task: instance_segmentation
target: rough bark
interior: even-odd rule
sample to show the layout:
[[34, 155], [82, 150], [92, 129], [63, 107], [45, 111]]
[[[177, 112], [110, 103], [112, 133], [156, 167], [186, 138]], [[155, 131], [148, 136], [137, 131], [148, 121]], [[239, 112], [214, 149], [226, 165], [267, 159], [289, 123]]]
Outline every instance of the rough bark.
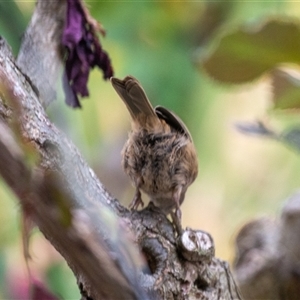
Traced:
[[[75, 146], [48, 118], [39, 98], [39, 85], [29, 74], [25, 75], [15, 61], [6, 43], [1, 38], [0, 43], [0, 113], [2, 117], [0, 129], [0, 173], [18, 197], [26, 215], [31, 217], [45, 236], [63, 256], [76, 276], [83, 299], [240, 299], [239, 295], [227, 263], [214, 257], [214, 246], [212, 238], [208, 233], [188, 229], [178, 238], [172, 224], [164, 215], [151, 206], [142, 211], [130, 212], [115, 199], [110, 196], [94, 173], [84, 160]], [[31, 145], [39, 156], [38, 167], [40, 171], [35, 173], [36, 164], [28, 165], [23, 157], [31, 154], [26, 145]], [[57, 1], [45, 1], [49, 3], [47, 14], [56, 14]], [[142, 251], [147, 261], [143, 261], [138, 249]], [[26, 57], [26, 46], [22, 55]], [[43, 35], [39, 34], [39, 39], [43, 39]]]
[[62, 70], [63, 50], [61, 44], [61, 39], [65, 17], [67, 0], [62, 0], [60, 1], [37, 1], [36, 8], [26, 31], [23, 37], [21, 47], [17, 59], [17, 64], [34, 84], [38, 91], [39, 95], [39, 101], [45, 106], [49, 105], [52, 101], [56, 99], [56, 89], [58, 78], [61, 77]]

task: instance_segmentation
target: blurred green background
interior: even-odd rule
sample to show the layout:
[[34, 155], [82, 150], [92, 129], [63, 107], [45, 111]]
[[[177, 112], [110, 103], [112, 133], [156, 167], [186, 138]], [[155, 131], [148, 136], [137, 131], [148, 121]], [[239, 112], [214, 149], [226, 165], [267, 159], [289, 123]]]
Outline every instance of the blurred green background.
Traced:
[[[182, 207], [183, 225], [207, 231], [212, 234], [216, 245], [216, 257], [232, 261], [234, 253], [233, 245], [234, 237], [240, 227], [253, 218], [264, 215], [277, 216], [284, 200], [299, 187], [300, 158], [298, 154], [280, 144], [273, 141], [245, 136], [235, 130], [234, 123], [238, 121], [268, 120], [279, 129], [297, 120], [298, 116], [270, 110], [271, 85], [268, 77], [264, 76], [255, 82], [238, 86], [222, 86], [210, 78], [196, 64], [197, 58], [215, 38], [241, 25], [252, 24], [267, 17], [281, 16], [297, 18], [300, 14], [300, 5], [295, 2], [278, 1], [262, 2], [193, 1], [179, 2], [161, 1], [155, 2], [147, 1], [86, 2], [92, 14], [105, 28], [108, 34], [100, 41], [111, 57], [116, 77], [122, 78], [129, 74], [138, 78], [144, 87], [153, 105], [163, 105], [177, 113], [184, 121], [190, 130], [198, 151], [200, 168], [198, 178], [188, 191]], [[89, 82], [90, 97], [82, 101], [83, 109], [73, 110], [65, 105], [62, 95], [47, 109], [51, 120], [73, 140], [110, 192], [126, 206], [133, 197], [133, 190], [127, 177], [122, 173], [120, 153], [130, 128], [130, 119], [127, 110], [108, 82], [103, 81], [101, 71], [96, 69], [92, 72]], [[5, 184], [0, 182], [0, 283], [0, 299], [24, 299], [24, 291], [28, 286], [25, 264], [22, 256], [19, 207], [16, 200]], [[31, 247], [33, 259], [31, 267], [36, 278], [46, 283], [50, 289], [65, 299], [78, 299], [79, 295], [73, 276], [57, 253], [39, 232], [34, 232]], [[22, 34], [34, 8], [34, 1], [0, 1], [0, 34], [6, 38], [17, 54]]]

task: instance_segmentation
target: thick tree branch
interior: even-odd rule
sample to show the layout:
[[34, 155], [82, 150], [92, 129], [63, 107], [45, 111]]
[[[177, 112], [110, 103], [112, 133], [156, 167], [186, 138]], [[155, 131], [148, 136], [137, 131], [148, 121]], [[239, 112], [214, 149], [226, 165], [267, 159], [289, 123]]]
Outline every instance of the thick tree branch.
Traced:
[[[14, 108], [14, 113], [20, 123], [24, 137], [34, 145], [41, 155], [41, 164], [49, 170], [55, 170], [62, 186], [67, 185], [65, 192], [68, 205], [75, 211], [85, 207], [84, 214], [91, 224], [83, 226], [84, 222], [73, 215], [74, 225], [88, 229], [85, 236], [80, 235], [78, 228], [62, 228], [64, 224], [57, 219], [62, 213], [56, 210], [61, 206], [50, 196], [56, 193], [48, 195], [43, 188], [41, 192], [35, 189], [36, 182], [31, 182], [31, 172], [19, 161], [14, 161], [12, 156], [8, 158], [8, 153], [14, 153], [16, 148], [5, 151], [4, 147], [7, 143], [7, 139], [3, 142], [1, 155], [7, 157], [1, 157], [1, 174], [19, 197], [22, 205], [26, 207], [30, 204], [30, 214], [39, 226], [41, 230], [56, 248], [66, 259], [80, 282], [90, 286], [88, 296], [98, 299], [105, 296], [106, 299], [137, 299], [139, 294], [135, 273], [138, 269], [131, 266], [132, 262], [124, 257], [124, 252], [129, 251], [126, 239], [121, 234], [118, 241], [103, 242], [103, 238], [107, 238], [108, 233], [124, 231], [105, 202], [116, 202], [108, 195], [91, 170], [85, 163], [73, 144], [69, 142], [61, 132], [49, 121], [32, 88], [8, 54], [6, 45], [1, 39], [0, 46], [0, 65], [1, 99], [9, 100], [9, 104]], [[109, 228], [107, 223], [101, 221], [109, 216], [115, 221]], [[69, 234], [74, 239], [80, 240], [72, 246], [72, 241], [68, 240]], [[120, 253], [118, 243], [124, 243], [123, 253]], [[2, 109], [6, 112], [5, 117], [9, 112], [6, 105], [2, 105]], [[106, 293], [108, 286], [111, 288], [110, 293]], [[51, 211], [53, 211], [53, 220], [51, 220]], [[93, 193], [98, 194], [98, 197], [93, 197]], [[106, 281], [101, 277], [105, 275]]]
[[[45, 176], [38, 173], [32, 174], [31, 170], [24, 163], [24, 157], [22, 151], [12, 139], [11, 131], [1, 120], [0, 125], [0, 171], [2, 176], [19, 198], [24, 212], [26, 216], [32, 217], [35, 222], [44, 234], [64, 255], [67, 261], [75, 273], [83, 277], [81, 280], [86, 281], [91, 285], [91, 289], [98, 298], [103, 297], [106, 299], [136, 299], [135, 293], [127, 280], [120, 271], [111, 257], [111, 253], [100, 236], [93, 231], [93, 227], [90, 223], [90, 217], [85, 211], [77, 209], [71, 209], [71, 200], [63, 190], [54, 174]], [[68, 209], [62, 209], [66, 204]]]

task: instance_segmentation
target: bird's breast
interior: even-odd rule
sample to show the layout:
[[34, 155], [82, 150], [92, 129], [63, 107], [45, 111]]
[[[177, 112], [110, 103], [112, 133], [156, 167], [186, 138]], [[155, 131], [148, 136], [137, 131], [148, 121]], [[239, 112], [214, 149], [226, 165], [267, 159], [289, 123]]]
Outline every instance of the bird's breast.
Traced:
[[193, 181], [195, 176], [192, 173], [195, 166], [189, 165], [197, 162], [196, 157], [191, 159], [196, 162], [191, 161], [188, 153], [191, 142], [183, 135], [176, 132], [156, 132], [140, 131], [131, 132], [123, 150], [123, 159], [122, 163], [125, 171], [136, 185], [138, 178], [140, 183], [140, 188], [153, 199], [172, 199], [172, 192], [175, 186], [179, 184], [183, 186], [189, 185]]

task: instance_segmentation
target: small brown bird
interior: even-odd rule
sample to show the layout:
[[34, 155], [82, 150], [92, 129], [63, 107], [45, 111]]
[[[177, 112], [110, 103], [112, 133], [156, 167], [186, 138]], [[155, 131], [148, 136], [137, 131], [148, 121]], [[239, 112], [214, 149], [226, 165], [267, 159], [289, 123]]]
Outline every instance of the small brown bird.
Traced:
[[[166, 214], [171, 213], [172, 218], [178, 231], [181, 232], [181, 215], [180, 206], [184, 199], [186, 191], [189, 186], [196, 178], [198, 171], [198, 164], [196, 151], [190, 134], [187, 128], [180, 118], [165, 108], [158, 106], [153, 109], [139, 81], [130, 75], [121, 80], [116, 78], [111, 78], [111, 82], [114, 88], [124, 102], [132, 118], [132, 130], [122, 152], [122, 164], [125, 172], [131, 179], [136, 187], [136, 191], [132, 202], [129, 207], [136, 210], [139, 205], [144, 205], [141, 196], [140, 190], [144, 191], [150, 198], [151, 202]], [[172, 212], [175, 208], [175, 214]]]

